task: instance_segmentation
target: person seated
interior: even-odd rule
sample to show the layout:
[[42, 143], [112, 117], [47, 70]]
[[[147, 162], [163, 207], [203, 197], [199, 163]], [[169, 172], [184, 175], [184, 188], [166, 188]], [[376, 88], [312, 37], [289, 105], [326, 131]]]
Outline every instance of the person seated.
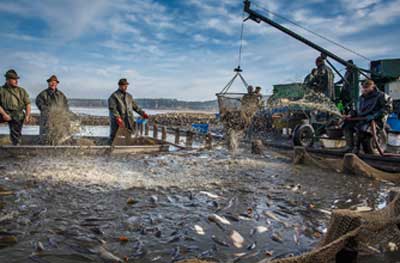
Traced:
[[[360, 149], [360, 144], [363, 143], [371, 137], [366, 135], [371, 135], [371, 122], [375, 121], [377, 129], [384, 129], [388, 115], [393, 111], [392, 99], [388, 95], [383, 92], [378, 90], [373, 80], [366, 80], [362, 86], [362, 94], [359, 98], [359, 104], [356, 112], [346, 116], [345, 121], [343, 125], [344, 133], [346, 140], [348, 152], [358, 153]], [[354, 133], [357, 133], [356, 140], [354, 140]], [[356, 119], [358, 120], [352, 120], [352, 118]]]

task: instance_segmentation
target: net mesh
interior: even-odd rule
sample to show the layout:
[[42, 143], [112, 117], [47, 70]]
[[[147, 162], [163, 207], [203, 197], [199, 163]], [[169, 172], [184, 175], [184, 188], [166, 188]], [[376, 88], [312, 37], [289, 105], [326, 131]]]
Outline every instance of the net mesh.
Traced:
[[270, 261], [274, 263], [321, 263], [340, 262], [340, 256], [347, 251], [353, 251], [358, 252], [367, 250], [370, 252], [385, 252], [389, 250], [388, 244], [391, 243], [400, 246], [400, 195], [398, 192], [393, 200], [384, 208], [380, 210], [369, 212], [359, 212], [351, 210], [335, 210], [332, 214], [328, 230], [326, 234], [319, 245], [312, 251], [299, 256], [281, 259]]

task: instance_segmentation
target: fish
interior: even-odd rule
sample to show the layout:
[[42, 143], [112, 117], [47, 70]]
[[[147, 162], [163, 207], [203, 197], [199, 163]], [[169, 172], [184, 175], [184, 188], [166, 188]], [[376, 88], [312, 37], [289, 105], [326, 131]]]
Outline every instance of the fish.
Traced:
[[247, 250], [254, 250], [255, 249], [257, 245], [256, 246], [256, 242], [254, 242], [250, 244], [247, 248]]
[[224, 241], [219, 239], [214, 235], [211, 236], [211, 237], [214, 242], [219, 245], [226, 247], [230, 247], [228, 243]]
[[198, 235], [205, 235], [205, 231], [204, 230], [201, 226], [197, 225], [194, 225], [194, 229]]
[[240, 233], [235, 230], [232, 230], [229, 236], [234, 246], [234, 247], [238, 248], [242, 248], [243, 247], [244, 239]]
[[208, 196], [210, 198], [216, 199], [220, 199], [221, 197], [215, 194], [205, 191], [201, 191], [198, 193]]
[[231, 225], [231, 223], [224, 217], [220, 216], [216, 214], [212, 214], [208, 216], [208, 220], [215, 223], [218, 223], [226, 225]]
[[99, 247], [97, 250], [98, 254], [103, 260], [115, 262], [122, 263], [123, 261], [123, 260], [113, 254], [105, 249], [104, 247]]

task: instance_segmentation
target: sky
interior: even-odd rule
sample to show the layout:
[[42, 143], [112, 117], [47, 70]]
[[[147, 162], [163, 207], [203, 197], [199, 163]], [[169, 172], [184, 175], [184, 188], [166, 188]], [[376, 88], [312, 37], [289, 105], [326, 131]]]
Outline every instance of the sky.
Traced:
[[[117, 87], [119, 78], [127, 78], [130, 83], [129, 91], [137, 98], [174, 98], [191, 101], [215, 99], [215, 93], [219, 92], [233, 76], [233, 69], [237, 66], [243, 10], [243, 0], [58, 0], [0, 0], [0, 51], [1, 55], [0, 72], [13, 68], [21, 75], [20, 85], [27, 89], [31, 97], [35, 97], [39, 92], [47, 87], [46, 78], [55, 73], [61, 82], [59, 87], [69, 98], [107, 98]], [[338, 42], [372, 60], [388, 58], [400, 58], [400, 0], [314, 0], [304, 1], [282, 0], [252, 0], [252, 8], [297, 32], [345, 59], [353, 59], [359, 66], [369, 68], [369, 61], [315, 36], [273, 15], [267, 13], [266, 9], [290, 19], [303, 26]], [[242, 58], [243, 75], [248, 83], [262, 87], [264, 95], [271, 93], [273, 85], [300, 81], [310, 72], [319, 53], [264, 23], [258, 24], [250, 20], [245, 22]], [[238, 82], [232, 88], [232, 92], [245, 92], [244, 87]], [[344, 66], [338, 65], [338, 69], [342, 70]]]

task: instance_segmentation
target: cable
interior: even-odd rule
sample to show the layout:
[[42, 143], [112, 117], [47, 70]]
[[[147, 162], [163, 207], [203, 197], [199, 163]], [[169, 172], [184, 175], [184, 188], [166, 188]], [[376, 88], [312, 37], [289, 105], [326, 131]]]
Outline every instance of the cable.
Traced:
[[305, 27], [283, 16], [269, 10], [263, 7], [262, 7], [256, 3], [254, 3], [254, 5], [268, 13], [280, 18], [314, 35], [331, 43], [343, 49], [360, 57], [370, 62], [372, 60], [371, 59], [349, 48], [348, 48], [341, 44], [324, 36]]
[[242, 55], [243, 42], [244, 26], [245, 22], [244, 24], [244, 18], [245, 14], [243, 10], [242, 19], [241, 29], [240, 38], [240, 45], [239, 49], [238, 64], [238, 68], [240, 68]]

